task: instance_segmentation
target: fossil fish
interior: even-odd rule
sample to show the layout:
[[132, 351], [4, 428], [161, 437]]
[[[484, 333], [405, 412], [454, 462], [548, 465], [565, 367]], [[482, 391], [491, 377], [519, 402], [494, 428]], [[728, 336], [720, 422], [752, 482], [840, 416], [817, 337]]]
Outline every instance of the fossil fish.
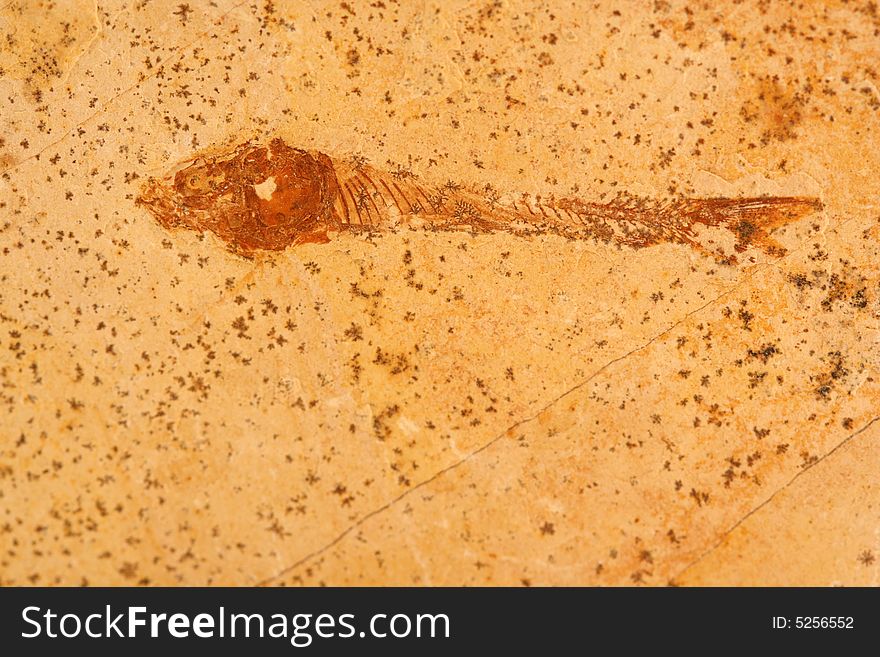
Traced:
[[[322, 153], [291, 147], [278, 137], [263, 145], [247, 141], [227, 152], [190, 159], [162, 180], [149, 179], [137, 199], [165, 229], [182, 228], [216, 234], [232, 251], [249, 258], [262, 251], [279, 251], [296, 244], [327, 242], [334, 233], [388, 231], [403, 228], [440, 231], [467, 230], [478, 233], [503, 232], [519, 235], [556, 234], [570, 239], [595, 240], [639, 249], [666, 242], [684, 244], [705, 251], [698, 239], [699, 227], [720, 228], [732, 233], [737, 253], [754, 246], [773, 256], [786, 252], [770, 236], [771, 231], [822, 208], [818, 199], [803, 197], [697, 198], [659, 202], [624, 194], [602, 203], [573, 198], [522, 197], [506, 201], [489, 184], [481, 189], [467, 189], [451, 182], [441, 186], [425, 185], [406, 170], [384, 171], [371, 167], [361, 158], [333, 159]], [[735, 256], [714, 254], [721, 261], [735, 262]]]

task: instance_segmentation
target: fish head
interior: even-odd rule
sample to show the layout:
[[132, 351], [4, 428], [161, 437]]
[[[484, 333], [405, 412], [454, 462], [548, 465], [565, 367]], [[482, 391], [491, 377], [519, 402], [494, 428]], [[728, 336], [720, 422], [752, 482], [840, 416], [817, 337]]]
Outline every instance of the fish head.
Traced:
[[137, 200], [166, 228], [187, 228], [201, 232], [210, 231], [222, 238], [234, 251], [250, 253], [257, 250], [280, 250], [289, 245], [312, 240], [314, 235], [332, 228], [336, 222], [333, 206], [339, 190], [332, 162], [326, 155], [295, 148], [276, 138], [266, 145], [245, 143], [226, 153], [200, 156], [185, 162], [161, 180], [151, 178], [144, 186]]

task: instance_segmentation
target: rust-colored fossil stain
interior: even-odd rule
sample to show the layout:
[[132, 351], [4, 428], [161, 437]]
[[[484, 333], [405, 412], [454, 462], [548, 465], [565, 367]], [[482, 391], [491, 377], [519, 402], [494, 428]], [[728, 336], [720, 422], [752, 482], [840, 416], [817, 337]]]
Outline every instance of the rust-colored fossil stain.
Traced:
[[[705, 251], [698, 237], [699, 226], [724, 229], [733, 234], [737, 253], [754, 246], [773, 256], [786, 252], [769, 233], [823, 207], [817, 199], [803, 197], [703, 198], [658, 201], [622, 194], [603, 204], [575, 198], [522, 197], [505, 200], [490, 185], [472, 190], [450, 182], [440, 187], [424, 185], [407, 170], [383, 171], [371, 167], [359, 158], [344, 160], [290, 146], [278, 137], [265, 145], [246, 142], [224, 152], [201, 155], [184, 163], [163, 179], [149, 178], [137, 200], [167, 229], [184, 228], [217, 234], [232, 251], [249, 258], [259, 251], [279, 251], [296, 244], [327, 242], [332, 233], [408, 229], [417, 230], [469, 230], [475, 233], [506, 232], [521, 236], [553, 234], [572, 239], [595, 240], [638, 249], [662, 243], [680, 243]], [[714, 253], [722, 261], [735, 263], [735, 255]]]
[[758, 83], [754, 96], [745, 102], [741, 108], [740, 115], [747, 122], [756, 122], [762, 128], [761, 141], [766, 144], [773, 140], [785, 142], [796, 138], [798, 126], [802, 123], [808, 101], [802, 93], [782, 84], [774, 78], [766, 77]]

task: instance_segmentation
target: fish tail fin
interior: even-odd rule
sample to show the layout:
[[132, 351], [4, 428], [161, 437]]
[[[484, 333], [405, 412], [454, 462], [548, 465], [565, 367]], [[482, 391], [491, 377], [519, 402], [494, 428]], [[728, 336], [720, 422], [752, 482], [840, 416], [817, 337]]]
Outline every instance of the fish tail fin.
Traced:
[[784, 255], [786, 250], [769, 235], [775, 229], [798, 221], [804, 217], [823, 209], [823, 204], [818, 199], [809, 197], [769, 197], [692, 199], [681, 202], [675, 210], [684, 217], [689, 225], [700, 224], [710, 227], [723, 227], [732, 232], [736, 238], [735, 251], [741, 252], [752, 246], [758, 247], [768, 254], [777, 255]]

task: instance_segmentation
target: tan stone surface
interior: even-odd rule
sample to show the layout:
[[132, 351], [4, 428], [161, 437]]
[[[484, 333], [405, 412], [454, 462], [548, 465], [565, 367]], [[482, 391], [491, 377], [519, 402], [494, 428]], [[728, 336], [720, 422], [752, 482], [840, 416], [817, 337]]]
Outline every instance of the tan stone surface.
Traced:
[[[11, 1], [0, 8], [0, 584], [757, 584], [876, 585], [880, 576], [880, 275], [880, 143], [880, 16], [871, 2], [352, 2]], [[623, 190], [648, 197], [789, 195], [820, 197], [825, 210], [773, 232], [785, 256], [749, 250], [732, 266], [678, 243], [637, 250], [559, 237], [405, 231], [374, 236], [345, 235], [248, 260], [231, 253], [214, 236], [164, 229], [135, 200], [143, 183], [205, 148], [275, 137], [340, 158], [361, 155], [380, 168], [407, 167], [428, 183], [491, 184], [503, 192], [608, 198]]]

